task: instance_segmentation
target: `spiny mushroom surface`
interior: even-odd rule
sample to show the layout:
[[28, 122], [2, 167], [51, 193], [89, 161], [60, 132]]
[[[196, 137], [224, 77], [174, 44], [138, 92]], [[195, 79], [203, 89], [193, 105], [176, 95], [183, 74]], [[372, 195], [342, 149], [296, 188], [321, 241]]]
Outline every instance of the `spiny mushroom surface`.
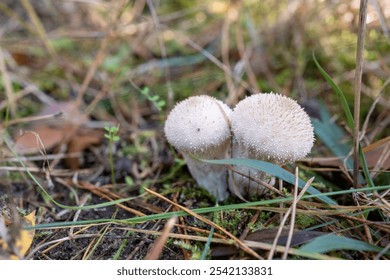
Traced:
[[229, 147], [231, 134], [229, 124], [232, 111], [227, 105], [216, 99], [205, 95], [194, 96], [178, 103], [171, 111], [165, 123], [164, 132], [169, 143], [182, 153], [191, 174], [199, 185], [205, 188], [221, 201], [228, 196], [227, 176], [227, 172], [224, 166], [213, 165], [201, 162], [192, 158], [191, 155], [204, 159], [214, 159], [225, 158]]
[[[310, 151], [314, 142], [314, 137], [313, 128], [309, 116], [297, 102], [290, 98], [279, 94], [269, 93], [270, 94], [259, 93], [246, 98], [237, 104], [231, 117], [232, 130], [236, 141], [234, 147], [233, 154], [244, 155], [249, 158], [262, 160], [281, 165], [292, 163], [306, 156]], [[264, 177], [263, 173], [252, 170], [252, 177]], [[239, 175], [234, 177], [242, 184], [243, 180], [249, 181], [244, 177]], [[254, 183], [248, 182], [243, 184], [251, 187]], [[242, 168], [240, 171], [248, 172], [248, 169]]]

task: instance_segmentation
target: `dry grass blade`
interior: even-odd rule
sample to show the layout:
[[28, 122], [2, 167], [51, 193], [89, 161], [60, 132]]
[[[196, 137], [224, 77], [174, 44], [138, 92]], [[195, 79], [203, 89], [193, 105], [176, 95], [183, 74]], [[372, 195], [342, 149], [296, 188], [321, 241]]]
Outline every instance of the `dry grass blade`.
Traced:
[[364, 48], [364, 44], [366, 28], [366, 24], [367, 10], [368, 0], [361, 0], [360, 5], [359, 17], [358, 36], [357, 44], [356, 61], [357, 61], [356, 65], [354, 85], [354, 147], [353, 151], [354, 159], [354, 171], [353, 173], [354, 185], [356, 188], [358, 184], [359, 162], [359, 157], [358, 153], [360, 142], [360, 120], [360, 108], [362, 75], [364, 58], [363, 56]]
[[[79, 187], [88, 190], [92, 193], [93, 193], [109, 201], [111, 201], [122, 198], [118, 195], [107, 190], [103, 188], [99, 188], [87, 182], [78, 182], [80, 183], [76, 185]], [[145, 216], [145, 214], [137, 210], [124, 205], [119, 203], [117, 206], [133, 214], [142, 217], [140, 216]]]
[[50, 41], [47, 36], [45, 28], [42, 23], [35, 10], [33, 6], [30, 2], [30, 0], [21, 0], [21, 2], [24, 8], [28, 14], [35, 28], [34, 29], [38, 34], [38, 35], [42, 41], [50, 55], [51, 55], [53, 59], [57, 57], [55, 49]]
[[[286, 212], [281, 222], [276, 236], [275, 237], [273, 244], [269, 253], [268, 258], [270, 260], [272, 259], [274, 254], [276, 250], [278, 240], [281, 234], [285, 223], [286, 223], [287, 219], [290, 215], [292, 211], [293, 207], [293, 205], [291, 205], [291, 206]], [[300, 200], [306, 191], [312, 183], [314, 179], [314, 177], [312, 177], [305, 185], [302, 189], [302, 190], [296, 199], [295, 204]]]
[[169, 238], [169, 234], [173, 228], [177, 220], [177, 217], [171, 217], [165, 225], [163, 231], [160, 236], [155, 242], [152, 249], [151, 250], [146, 256], [144, 259], [147, 260], [158, 260], [166, 243], [168, 238]]
[[103, 61], [106, 55], [106, 51], [109, 40], [106, 36], [102, 41], [97, 54], [94, 60], [90, 66], [79, 91], [77, 96], [76, 105], [77, 107], [81, 105], [83, 98], [84, 95], [97, 70], [99, 66]]
[[297, 204], [298, 186], [298, 182], [299, 170], [297, 166], [296, 169], [296, 173], [295, 171], [296, 181], [294, 187], [293, 199], [291, 207], [291, 212], [290, 225], [289, 232], [286, 244], [286, 249], [283, 253], [282, 259], [287, 259], [288, 251], [288, 250], [290, 247], [293, 234], [294, 230], [295, 221], [296, 209]]
[[[4, 56], [4, 52], [0, 47], [0, 72], [2, 77], [3, 83], [5, 89], [5, 93], [7, 97], [7, 104], [9, 104], [10, 111], [12, 115], [16, 113], [16, 105], [14, 99], [14, 94], [11, 81], [9, 77], [8, 72], [6, 68], [5, 58]], [[5, 126], [9, 125], [6, 122]]]
[[205, 223], [213, 227], [217, 230], [219, 230], [225, 234], [233, 240], [237, 246], [238, 246], [245, 252], [250, 255], [251, 255], [257, 259], [263, 259], [263, 258], [250, 248], [247, 245], [232, 234], [220, 226], [213, 222], [207, 219], [185, 207], [180, 205], [153, 191], [145, 187], [145, 191], [169, 203], [191, 215]]

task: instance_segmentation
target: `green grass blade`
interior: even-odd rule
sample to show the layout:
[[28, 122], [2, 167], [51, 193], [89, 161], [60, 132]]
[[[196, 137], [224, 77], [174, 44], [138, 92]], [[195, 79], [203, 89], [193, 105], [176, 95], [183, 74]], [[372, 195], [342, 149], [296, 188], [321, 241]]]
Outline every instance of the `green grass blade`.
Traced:
[[350, 110], [347, 100], [344, 95], [342, 91], [338, 86], [327, 73], [321, 66], [317, 60], [315, 56], [314, 51], [312, 55], [314, 62], [322, 75], [335, 92], [339, 98], [341, 102], [341, 104], [347, 119], [347, 124], [351, 131], [355, 130], [354, 129], [354, 121], [353, 116]]
[[[268, 174], [279, 178], [283, 180], [292, 184], [295, 184], [295, 175], [276, 165], [263, 161], [251, 159], [241, 158], [243, 159], [237, 158], [231, 158], [233, 159], [211, 160], [201, 160], [208, 163], [216, 164], [235, 165], [240, 165], [252, 168], [257, 170], [262, 171]], [[319, 197], [320, 200], [328, 204], [337, 204], [335, 201], [325, 196], [326, 197]], [[306, 190], [310, 194], [321, 194], [318, 190], [311, 186]], [[306, 182], [301, 179], [298, 179], [298, 185], [301, 189], [305, 186]]]
[[[315, 63], [320, 72], [325, 79], [328, 83], [333, 89], [337, 95], [341, 103], [342, 107], [347, 119], [347, 124], [351, 131], [354, 131], [354, 121], [353, 116], [350, 109], [347, 101], [343, 92], [342, 91], [333, 80], [330, 76], [321, 66], [317, 60], [315, 56], [314, 51], [312, 55], [312, 56]], [[375, 184], [374, 184], [370, 175], [363, 151], [362, 151], [360, 143], [359, 144], [359, 150], [358, 150], [360, 162], [362, 166], [364, 174], [368, 184], [371, 188], [375, 187]]]
[[[97, 224], [113, 223], [118, 224], [130, 224], [141, 223], [155, 220], [168, 219], [174, 216], [180, 217], [189, 215], [184, 211], [176, 211], [174, 212], [170, 212], [158, 214], [154, 214], [140, 217], [135, 217], [123, 220], [119, 219], [103, 219], [78, 221], [60, 222], [56, 222], [44, 224], [40, 224], [33, 226], [27, 226], [23, 228], [27, 230], [66, 227], [73, 227]], [[285, 197], [287, 198], [282, 198], [256, 201], [236, 204], [222, 205], [202, 208], [192, 209], [195, 213], [200, 214], [212, 213], [220, 211], [224, 211], [238, 209], [242, 209], [259, 206], [284, 203], [293, 201], [291, 197]], [[304, 195], [301, 199], [316, 198], [327, 196], [345, 195], [346, 194], [371, 190], [368, 186], [367, 188], [353, 189], [308, 195]], [[390, 189], [390, 185], [385, 185], [383, 186], [376, 186], [373, 190], [377, 191], [388, 190]], [[376, 206], [373, 206], [374, 209]]]
[[200, 260], [205, 260], [207, 256], [208, 251], [209, 252], [212, 239], [213, 233], [214, 235], [214, 229], [215, 231], [214, 227], [211, 227], [208, 237], [207, 241], [202, 252], [202, 254]]
[[324, 253], [337, 250], [348, 250], [365, 251], [382, 252], [383, 248], [358, 240], [346, 237], [334, 235], [335, 234], [330, 234], [322, 236], [316, 238], [310, 242], [304, 245], [300, 249], [301, 251], [311, 253]]

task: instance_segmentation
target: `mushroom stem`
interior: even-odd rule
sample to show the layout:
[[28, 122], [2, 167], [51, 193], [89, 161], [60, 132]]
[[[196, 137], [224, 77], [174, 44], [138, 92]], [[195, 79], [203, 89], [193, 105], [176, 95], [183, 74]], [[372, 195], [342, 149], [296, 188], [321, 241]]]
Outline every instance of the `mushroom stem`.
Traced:
[[205, 163], [194, 158], [209, 159], [221, 159], [226, 157], [230, 144], [231, 131], [230, 130], [230, 116], [232, 111], [227, 105], [216, 99], [208, 96], [203, 95], [201, 96], [193, 96], [177, 104], [170, 113], [165, 124], [165, 133], [168, 140], [178, 151], [182, 153], [191, 174], [198, 184], [206, 189], [216, 197], [220, 201], [226, 199], [228, 196], [227, 172], [226, 167], [222, 166]]
[[[190, 155], [186, 153], [183, 153], [183, 157], [185, 160], [189, 171], [199, 186], [201, 186], [208, 190], [219, 201], [225, 200], [229, 196], [228, 189], [228, 174], [227, 170], [224, 166], [206, 163], [205, 163], [194, 158]], [[198, 155], [199, 158], [216, 159], [226, 158], [226, 150], [221, 150], [221, 154], [216, 154], [212, 157], [207, 156], [203, 155]]]
[[[249, 167], [243, 166], [236, 166], [234, 168], [237, 172], [230, 170], [229, 173], [229, 188], [230, 192], [240, 197], [244, 194], [251, 197], [256, 196], [262, 196], [267, 190], [259, 181], [265, 182], [274, 186], [275, 178], [270, 176], [264, 172]], [[249, 155], [247, 149], [238, 143], [236, 141], [233, 146], [232, 158], [254, 158]]]

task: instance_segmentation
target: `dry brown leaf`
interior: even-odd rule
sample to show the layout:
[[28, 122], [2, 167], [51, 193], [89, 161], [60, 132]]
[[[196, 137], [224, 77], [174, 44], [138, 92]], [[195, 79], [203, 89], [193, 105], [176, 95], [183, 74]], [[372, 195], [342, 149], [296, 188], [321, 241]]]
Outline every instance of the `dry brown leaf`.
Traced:
[[[390, 144], [390, 136], [383, 139], [377, 141], [368, 146], [364, 147], [363, 150], [366, 160], [368, 167], [371, 169], [376, 167], [376, 165], [381, 158], [388, 148]], [[323, 167], [339, 167], [342, 163], [342, 159], [335, 157], [325, 157], [323, 158], [319, 157], [314, 158], [307, 158], [300, 161], [306, 162], [312, 166], [317, 165]], [[380, 167], [381, 169], [386, 170], [390, 169], [390, 156], [386, 156], [388, 157], [383, 159], [383, 163]]]
[[[83, 132], [79, 131], [77, 131], [77, 132], [71, 140], [68, 145], [68, 153], [72, 154], [73, 153], [78, 153], [83, 151], [92, 145], [99, 144], [102, 139], [104, 134], [103, 131], [101, 131], [89, 129], [90, 130], [84, 130]], [[79, 168], [80, 162], [79, 164], [79, 159], [74, 157], [70, 157], [66, 159], [67, 166], [68, 165], [71, 170], [76, 170]]]
[[[298, 230], [294, 230], [293, 235], [291, 242], [291, 246], [297, 246], [301, 244], [305, 243], [319, 236], [324, 234], [323, 232], [313, 231]], [[252, 233], [247, 236], [246, 240], [252, 241], [256, 241], [268, 243], [272, 243], [276, 235], [278, 228], [274, 228], [270, 229], [265, 229], [257, 231]], [[277, 244], [280, 245], [285, 246], [289, 233], [289, 229], [282, 229], [282, 232]]]
[[[14, 148], [17, 153], [21, 155], [30, 154], [34, 154], [55, 148], [62, 144], [67, 144], [67, 153], [76, 153], [81, 152], [92, 145], [100, 143], [104, 135], [103, 131], [89, 129], [84, 127], [85, 123], [89, 121], [88, 115], [80, 111], [76, 103], [72, 102], [57, 102], [46, 107], [37, 115], [42, 116], [50, 116], [45, 122], [38, 122], [27, 131], [20, 136], [16, 137]], [[79, 169], [79, 159], [74, 157], [66, 159], [66, 164], [73, 170]]]
[[[16, 240], [15, 247], [19, 252], [19, 256], [20, 256], [24, 257], [29, 249], [32, 243], [33, 239], [35, 235], [35, 230], [26, 230], [22, 229], [19, 234], [19, 235]], [[29, 214], [23, 217], [22, 220], [22, 226], [35, 226], [35, 210]], [[8, 251], [8, 244], [1, 239], [0, 240], [0, 247], [5, 250], [3, 251]], [[16, 260], [20, 258], [16, 255], [12, 254], [11, 256], [10, 254], [10, 259]]]
[[390, 144], [390, 136], [373, 143], [367, 147], [363, 148], [363, 152], [364, 152], [366, 158], [367, 164], [370, 168], [374, 168], [378, 162], [379, 160], [383, 160], [383, 164], [381, 165], [381, 169], [387, 170], [390, 169], [390, 155], [389, 157], [387, 153], [387, 158], [385, 158], [381, 159], [381, 158], [386, 151], [388, 151]]
[[46, 125], [42, 125], [31, 129], [30, 131], [27, 131], [20, 136], [16, 138], [15, 142], [14, 149], [19, 155], [34, 154], [42, 151], [43, 146], [47, 150], [51, 149], [59, 144], [63, 141], [65, 135], [63, 130], [57, 128], [53, 128]]

